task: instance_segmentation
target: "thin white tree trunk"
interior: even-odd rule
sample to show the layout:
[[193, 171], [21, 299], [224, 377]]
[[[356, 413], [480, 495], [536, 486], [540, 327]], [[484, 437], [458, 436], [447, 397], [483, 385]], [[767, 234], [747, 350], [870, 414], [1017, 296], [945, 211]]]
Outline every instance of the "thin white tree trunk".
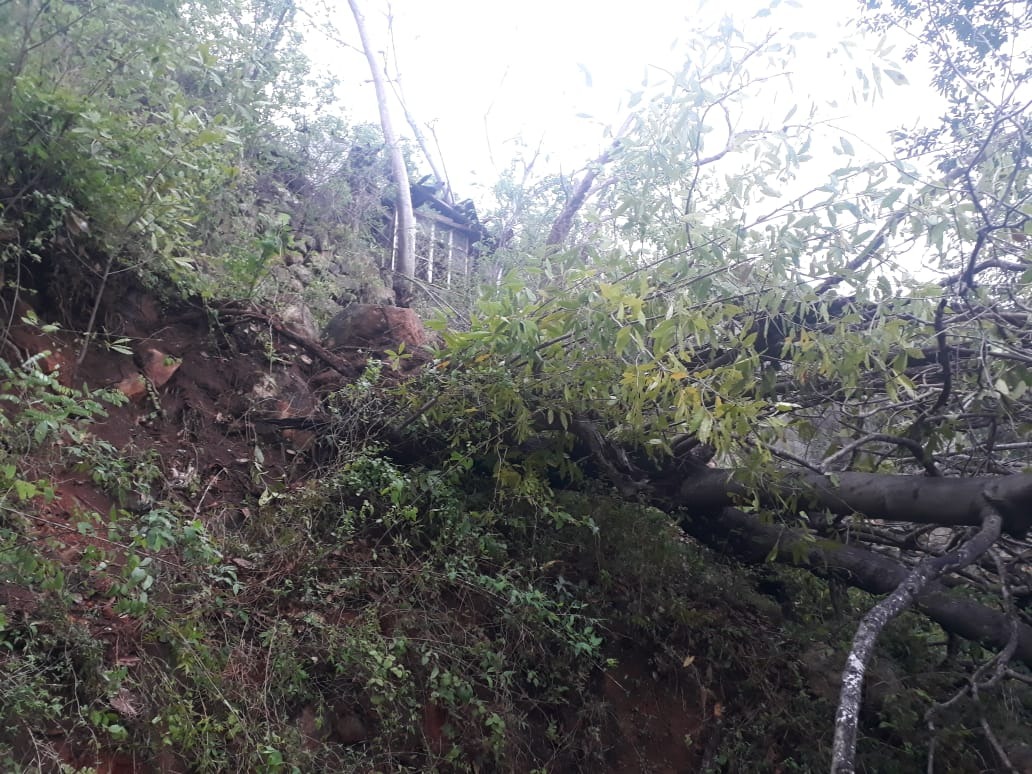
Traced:
[[401, 148], [390, 117], [387, 88], [382, 70], [378, 63], [367, 33], [365, 19], [357, 0], [348, 0], [357, 26], [363, 49], [369, 65], [376, 93], [382, 129], [390, 158], [393, 181], [397, 188], [395, 204], [395, 223], [397, 247], [394, 287], [397, 306], [408, 306], [412, 296], [412, 284], [408, 281], [415, 276], [415, 244], [416, 232], [409, 180]]
[[393, 32], [393, 17], [389, 26], [391, 51], [394, 63], [393, 76], [390, 81], [396, 98], [402, 109], [415, 138], [437, 182], [443, 186], [442, 197], [447, 204], [455, 204], [450, 182], [442, 160], [436, 153], [432, 152], [422, 127], [410, 110], [408, 101], [405, 97], [400, 68], [398, 64], [397, 48]]
[[866, 614], [857, 629], [842, 677], [839, 703], [836, 715], [830, 774], [854, 774], [857, 733], [865, 673], [879, 635], [891, 619], [912, 605], [928, 585], [943, 575], [966, 567], [991, 548], [1002, 532], [1003, 520], [995, 506], [987, 501], [982, 511], [983, 525], [977, 534], [953, 551], [938, 557], [929, 557], [918, 564], [892, 594], [886, 597]]

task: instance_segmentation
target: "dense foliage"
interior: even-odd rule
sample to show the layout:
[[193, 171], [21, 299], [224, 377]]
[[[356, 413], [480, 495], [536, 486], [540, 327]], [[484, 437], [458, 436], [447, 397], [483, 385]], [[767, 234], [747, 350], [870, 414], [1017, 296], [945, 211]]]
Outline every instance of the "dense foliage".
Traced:
[[[1018, 2], [868, 3], [867, 26], [911, 30], [947, 102], [945, 119], [896, 136], [896, 158], [864, 156], [854, 135], [830, 129], [828, 106], [815, 103], [765, 115], [800, 37], [772, 31], [752, 38], [729, 21], [690, 36], [682, 69], [633, 96], [629, 120], [578, 179], [507, 175], [496, 192], [497, 251], [482, 263], [484, 283], [469, 306], [444, 308], [430, 352], [386, 348], [348, 363], [246, 303], [299, 292], [324, 316], [340, 301], [374, 296], [386, 222], [387, 174], [378, 130], [320, 113], [334, 92], [297, 51], [308, 17], [290, 2], [0, 2], [0, 271], [5, 329], [0, 340], [0, 761], [12, 771], [100, 766], [116, 752], [170, 771], [556, 771], [673, 765], [728, 771], [803, 771], [852, 768], [832, 736], [859, 710], [838, 694], [846, 651], [880, 643], [867, 677], [857, 769], [871, 771], [1017, 769], [1032, 711], [1029, 431], [1032, 426], [1032, 206], [1029, 193], [1028, 14]], [[148, 387], [144, 408], [75, 374], [148, 347], [175, 328], [201, 366], [190, 373], [216, 395], [206, 404], [185, 386]], [[322, 386], [317, 407], [302, 418], [269, 412], [254, 383], [286, 376]], [[919, 569], [931, 578], [915, 607], [883, 631], [863, 614]], [[881, 49], [846, 70], [868, 101], [907, 78]], [[632, 726], [641, 711], [679, 718], [663, 751], [652, 750]], [[129, 311], [142, 293], [166, 306], [145, 332], [127, 337]], [[281, 427], [319, 437], [287, 452]], [[88, 482], [111, 508], [75, 499]], [[961, 554], [973, 561], [940, 579], [941, 568]], [[354, 278], [345, 290], [332, 265]]]

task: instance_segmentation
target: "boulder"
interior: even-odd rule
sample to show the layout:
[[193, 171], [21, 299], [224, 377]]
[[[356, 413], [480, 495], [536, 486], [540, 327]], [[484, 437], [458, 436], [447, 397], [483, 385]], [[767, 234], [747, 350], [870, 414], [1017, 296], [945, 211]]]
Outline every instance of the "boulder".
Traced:
[[122, 379], [115, 387], [133, 402], [142, 402], [147, 393], [147, 383], [145, 378], [141, 373], [136, 373]]
[[263, 375], [251, 390], [251, 402], [266, 416], [279, 419], [311, 417], [320, 404], [304, 380], [294, 369], [277, 369]]
[[298, 294], [289, 294], [279, 299], [277, 305], [279, 316], [285, 327], [297, 334], [314, 341], [319, 340], [318, 328], [310, 308]]
[[409, 350], [426, 345], [428, 336], [419, 317], [412, 309], [388, 306], [355, 303], [350, 305], [330, 320], [324, 331], [323, 342], [329, 348], [346, 346], [353, 347], [395, 348], [403, 342]]

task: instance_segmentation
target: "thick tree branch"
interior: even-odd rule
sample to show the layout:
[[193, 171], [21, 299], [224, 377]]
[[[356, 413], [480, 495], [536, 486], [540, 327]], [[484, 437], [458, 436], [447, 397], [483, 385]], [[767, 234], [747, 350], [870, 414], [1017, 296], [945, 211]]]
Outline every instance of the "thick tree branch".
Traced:
[[[572, 430], [606, 474], [613, 477], [624, 497], [645, 497], [655, 506], [680, 516], [681, 528], [704, 543], [747, 562], [760, 563], [773, 560], [805, 568], [818, 575], [839, 578], [850, 585], [875, 594], [891, 594], [909, 577], [910, 569], [902, 563], [861, 547], [814, 542], [812, 532], [765, 523], [732, 505], [753, 490], [772, 508], [784, 507], [785, 501], [796, 498], [838, 514], [861, 513], [869, 518], [953, 526], [984, 526], [989, 508], [1000, 523], [996, 536], [1005, 528], [1023, 535], [1032, 517], [1032, 475], [954, 479], [845, 472], [831, 477], [799, 470], [774, 482], [752, 482], [748, 489], [728, 470], [692, 468], [690, 474], [670, 473], [665, 486], [643, 480], [639, 469], [589, 422], [583, 420]], [[1015, 657], [1032, 667], [1032, 627], [1016, 623], [1011, 617], [949, 592], [934, 580], [923, 585], [917, 598], [918, 608], [947, 631], [990, 647], [1003, 648], [1016, 636]], [[928, 561], [944, 563], [951, 553]]]
[[610, 147], [591, 163], [590, 167], [578, 183], [562, 210], [554, 222], [546, 241], [546, 246], [561, 247], [569, 235], [572, 228], [574, 219], [584, 204], [598, 175], [604, 166], [610, 162], [614, 153], [619, 149], [621, 139], [632, 123], [629, 118], [617, 133]]
[[635, 497], [647, 484], [644, 473], [632, 463], [622, 448], [607, 441], [594, 423], [582, 418], [573, 418], [570, 423], [571, 430], [590, 455], [602, 468], [606, 475], [616, 486], [623, 496], [629, 498]]
[[[771, 560], [808, 570], [821, 577], [835, 577], [856, 588], [875, 594], [891, 594], [906, 578], [910, 570], [899, 562], [880, 554], [852, 545], [830, 545], [826, 542], [814, 542], [811, 533], [804, 530], [769, 524], [736, 508], [726, 508], [709, 514], [683, 511], [679, 515], [679, 523], [687, 533], [715, 549], [728, 553], [744, 562], [760, 564]], [[931, 582], [917, 598], [917, 608], [947, 631], [997, 650], [1007, 647], [1016, 628], [1015, 659], [1032, 667], [1032, 626], [1014, 622], [1009, 616], [947, 590], [940, 583]]]
[[787, 500], [796, 499], [800, 507], [818, 508], [840, 515], [860, 514], [869, 519], [949, 526], [979, 526], [986, 497], [1000, 510], [1006, 532], [1019, 537], [1025, 535], [1032, 524], [1032, 474], [997, 477], [952, 478], [845, 472], [822, 476], [808, 471], [796, 471], [774, 479], [746, 482], [732, 470], [704, 470], [687, 477], [673, 471], [655, 490], [659, 499], [665, 499], [668, 506], [713, 511], [759, 496], [761, 503], [776, 509]]

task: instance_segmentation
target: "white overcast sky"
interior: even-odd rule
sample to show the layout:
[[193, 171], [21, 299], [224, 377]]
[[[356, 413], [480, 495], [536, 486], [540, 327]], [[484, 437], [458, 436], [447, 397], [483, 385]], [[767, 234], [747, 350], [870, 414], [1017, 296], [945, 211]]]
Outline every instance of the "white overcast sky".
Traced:
[[[770, 28], [816, 33], [815, 39], [799, 42], [800, 58], [793, 70], [794, 95], [777, 95], [786, 113], [792, 98], [826, 100], [841, 96], [846, 79], [842, 57], [827, 56], [842, 40], [853, 40], [859, 56], [877, 41], [860, 39], [849, 22], [858, 15], [858, 0], [783, 0], [768, 16], [756, 18], [757, 11], [771, 4], [757, 0], [522, 0], [515, 2], [489, 0], [360, 0], [371, 36], [386, 49], [389, 6], [399, 70], [406, 98], [417, 118], [434, 126], [457, 196], [479, 198], [479, 189], [491, 186], [515, 155], [527, 155], [518, 145], [541, 146], [548, 158], [538, 163], [549, 171], [573, 172], [604, 148], [602, 125], [618, 126], [626, 114], [626, 96], [640, 87], [647, 72], [657, 80], [660, 68], [679, 68], [682, 56], [677, 44], [699, 26], [730, 14], [753, 41]], [[901, 43], [893, 53], [912, 85], [896, 87], [886, 79], [884, 99], [859, 107], [842, 100], [837, 123], [853, 132], [853, 144], [861, 152], [890, 153], [887, 131], [939, 108], [924, 71], [904, 63]], [[377, 121], [375, 97], [364, 58], [357, 51], [312, 41], [308, 53], [341, 79], [340, 96], [350, 119]], [[338, 2], [336, 23], [343, 37], [359, 45], [347, 2]], [[396, 124], [405, 124], [400, 109], [395, 110]]]

